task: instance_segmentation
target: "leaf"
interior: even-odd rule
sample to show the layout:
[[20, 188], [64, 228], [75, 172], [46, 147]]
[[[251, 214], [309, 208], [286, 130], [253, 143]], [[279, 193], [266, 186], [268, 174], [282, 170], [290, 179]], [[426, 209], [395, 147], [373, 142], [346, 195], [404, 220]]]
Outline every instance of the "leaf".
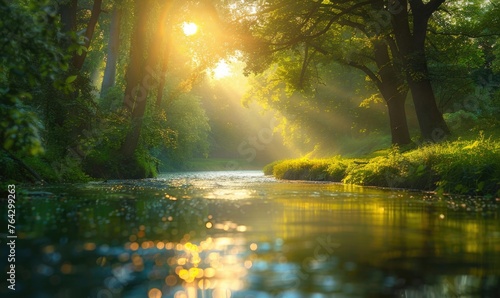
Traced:
[[72, 75], [74, 76], [70, 76], [66, 78], [65, 82], [66, 84], [70, 84], [74, 81], [76, 80], [77, 76], [78, 75]]

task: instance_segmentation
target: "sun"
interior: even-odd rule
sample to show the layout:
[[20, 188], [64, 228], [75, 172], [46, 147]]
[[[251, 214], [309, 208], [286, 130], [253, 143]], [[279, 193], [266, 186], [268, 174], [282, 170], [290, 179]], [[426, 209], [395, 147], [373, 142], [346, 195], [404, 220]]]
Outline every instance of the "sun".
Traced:
[[214, 78], [218, 80], [231, 75], [231, 71], [230, 67], [226, 61], [224, 60], [220, 60], [217, 64], [215, 68], [212, 69]]
[[198, 30], [198, 26], [194, 23], [190, 22], [184, 22], [182, 25], [182, 29], [184, 33], [186, 36], [190, 36], [196, 34]]

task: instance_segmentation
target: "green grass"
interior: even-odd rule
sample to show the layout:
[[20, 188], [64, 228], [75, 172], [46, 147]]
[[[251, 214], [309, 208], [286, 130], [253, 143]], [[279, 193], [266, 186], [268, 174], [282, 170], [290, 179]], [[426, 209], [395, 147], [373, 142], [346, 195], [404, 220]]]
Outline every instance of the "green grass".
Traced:
[[302, 180], [335, 181], [350, 184], [428, 190], [450, 193], [491, 196], [500, 197], [500, 141], [491, 137], [487, 138], [481, 134], [474, 139], [449, 141], [437, 144], [424, 144], [415, 149], [403, 152], [397, 148], [377, 151], [373, 154], [359, 158], [343, 158], [339, 156], [326, 159], [297, 159], [280, 161], [266, 166], [265, 173], [274, 175], [277, 179]]

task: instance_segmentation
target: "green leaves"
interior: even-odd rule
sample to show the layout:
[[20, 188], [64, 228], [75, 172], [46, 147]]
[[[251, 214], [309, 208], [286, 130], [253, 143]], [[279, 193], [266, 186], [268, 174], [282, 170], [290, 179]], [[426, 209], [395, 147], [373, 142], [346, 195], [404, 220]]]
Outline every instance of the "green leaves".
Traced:
[[65, 81], [66, 84], [70, 84], [74, 81], [76, 80], [77, 76], [78, 75], [73, 75], [68, 77], [67, 77]]
[[22, 104], [21, 99], [17, 97], [10, 97], [9, 101], [1, 105], [0, 114], [0, 131], [2, 132], [0, 135], [0, 143], [3, 149], [13, 152], [21, 152], [28, 155], [36, 155], [43, 152], [43, 148], [41, 142], [41, 138], [39, 132], [40, 126], [36, 116], [30, 109], [28, 106]]
[[[56, 81], [67, 68], [67, 56], [60, 48], [58, 42], [63, 36], [56, 25], [54, 11], [50, 9], [44, 9], [44, 3], [30, 1], [27, 6], [11, 1], [0, 1], [0, 11], [2, 15], [0, 40], [0, 44], [5, 45], [0, 52], [0, 77], [2, 104], [0, 126], [2, 133], [0, 137], [0, 145], [7, 150], [32, 155], [40, 154], [43, 150], [39, 133], [40, 127], [39, 120], [37, 116], [27, 103], [32, 99], [34, 92], [43, 88], [43, 81], [47, 78]], [[71, 77], [66, 79], [69, 83], [73, 82], [76, 78]]]

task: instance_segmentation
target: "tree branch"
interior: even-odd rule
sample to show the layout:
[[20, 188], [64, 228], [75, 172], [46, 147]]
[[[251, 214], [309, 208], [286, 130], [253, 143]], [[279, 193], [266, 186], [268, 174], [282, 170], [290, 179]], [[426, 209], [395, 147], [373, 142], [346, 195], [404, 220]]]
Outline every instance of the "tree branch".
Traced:
[[[279, 43], [270, 43], [270, 45], [276, 45], [274, 46], [285, 45], [292, 45], [302, 41], [316, 38], [328, 32], [333, 25], [336, 21], [340, 20], [340, 18], [346, 15], [359, 8], [370, 4], [371, 2], [370, 0], [366, 1], [360, 2], [332, 16], [324, 28], [317, 32], [312, 35], [312, 30], [309, 30], [303, 34], [294, 37], [285, 42]], [[317, 26], [312, 26], [313, 29]]]
[[429, 32], [436, 35], [453, 36], [462, 36], [470, 38], [492, 37], [496, 37], [500, 36], [500, 32], [496, 33], [488, 33], [472, 34], [461, 32], [439, 32], [433, 29], [429, 28], [428, 31]]
[[370, 69], [367, 66], [356, 63], [352, 61], [345, 63], [350, 66], [358, 69], [362, 71], [376, 84], [380, 91], [381, 89], [383, 87], [381, 81], [375, 73]]

